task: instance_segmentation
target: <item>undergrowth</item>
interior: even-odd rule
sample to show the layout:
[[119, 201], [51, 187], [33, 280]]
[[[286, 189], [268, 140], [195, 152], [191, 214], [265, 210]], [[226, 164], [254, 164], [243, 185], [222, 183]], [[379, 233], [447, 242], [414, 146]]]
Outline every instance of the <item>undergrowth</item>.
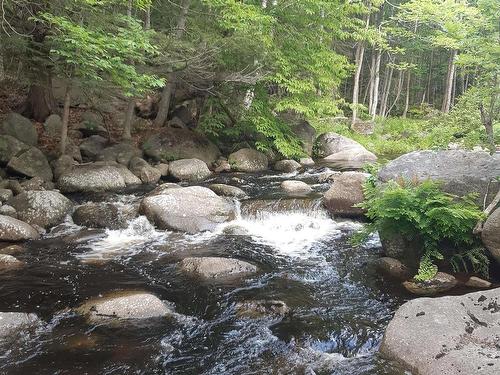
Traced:
[[485, 253], [485, 249], [480, 246], [480, 241], [473, 235], [473, 229], [476, 224], [484, 215], [480, 208], [474, 201], [474, 196], [470, 195], [460, 197], [443, 192], [439, 183], [428, 180], [423, 182], [402, 180], [397, 182], [393, 181], [383, 184], [377, 184], [375, 179], [371, 178], [364, 185], [365, 200], [360, 206], [366, 210], [366, 215], [371, 221], [357, 237], [358, 242], [372, 233], [377, 231], [382, 232], [389, 237], [394, 236], [401, 236], [410, 241], [418, 241], [422, 243], [422, 255], [418, 272], [414, 279], [423, 281], [433, 278], [438, 270], [438, 264], [445, 263], [449, 265], [456, 271], [462, 270], [479, 274], [488, 278], [488, 258]]

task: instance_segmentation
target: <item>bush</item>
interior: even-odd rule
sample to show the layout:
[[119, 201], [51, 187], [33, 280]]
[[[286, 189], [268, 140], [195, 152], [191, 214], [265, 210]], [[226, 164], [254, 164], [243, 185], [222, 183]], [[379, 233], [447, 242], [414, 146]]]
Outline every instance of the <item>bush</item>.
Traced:
[[479, 219], [483, 219], [483, 214], [481, 210], [475, 203], [472, 196], [459, 197], [443, 192], [440, 188], [440, 184], [429, 180], [423, 182], [402, 180], [397, 182], [390, 182], [380, 185], [372, 178], [367, 181], [364, 186], [365, 200], [360, 206], [367, 211], [366, 216], [371, 220], [357, 240], [376, 231], [383, 232], [385, 236], [401, 236], [410, 241], [416, 241], [423, 244], [420, 266], [415, 279], [420, 280], [426, 280], [434, 277], [438, 269], [436, 262], [441, 261], [451, 265], [455, 270], [462, 267], [466, 272], [470, 269], [487, 277], [488, 267], [488, 260], [479, 241], [473, 234], [473, 229]]

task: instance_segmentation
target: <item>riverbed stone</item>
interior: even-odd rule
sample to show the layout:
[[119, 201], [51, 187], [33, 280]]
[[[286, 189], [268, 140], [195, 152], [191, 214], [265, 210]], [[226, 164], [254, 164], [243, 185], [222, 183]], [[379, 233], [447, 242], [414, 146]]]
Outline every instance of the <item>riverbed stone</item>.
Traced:
[[496, 259], [497, 263], [500, 263], [500, 208], [498, 208], [491, 213], [484, 224], [482, 233], [481, 237], [484, 244], [494, 258]]
[[171, 127], [164, 127], [161, 131], [156, 133], [147, 139], [143, 145], [143, 151], [149, 157], [159, 161], [167, 162], [182, 159], [198, 159], [204, 161], [208, 166], [216, 161], [220, 155], [220, 151], [217, 146], [210, 141], [207, 137], [188, 129], [183, 129]]
[[171, 316], [173, 312], [167, 305], [154, 295], [146, 292], [132, 291], [110, 293], [101, 297], [92, 298], [77, 308], [76, 312], [86, 317], [89, 323], [96, 324], [110, 324], [123, 320], [140, 320], [156, 318], [162, 318]]
[[204, 161], [197, 159], [182, 159], [173, 161], [169, 165], [169, 172], [171, 176], [177, 180], [181, 181], [185, 181], [196, 182], [201, 181], [212, 175], [207, 165]]
[[480, 278], [476, 276], [471, 276], [464, 284], [464, 285], [472, 288], [483, 289], [487, 289], [491, 287], [492, 283], [486, 280]]
[[37, 176], [42, 178], [46, 181], [52, 181], [53, 177], [52, 170], [45, 155], [36, 147], [33, 147], [28, 150], [17, 155], [10, 159], [9, 163], [7, 164], [7, 168], [15, 173], [29, 177], [35, 177]]
[[432, 279], [424, 281], [409, 280], [404, 282], [403, 285], [408, 291], [414, 294], [422, 296], [432, 296], [437, 294], [446, 292], [454, 288], [458, 283], [457, 279], [453, 276], [449, 274], [442, 272], [438, 272]]
[[170, 187], [163, 190], [156, 195], [149, 195], [142, 200], [140, 207], [140, 212], [144, 214], [148, 219], [161, 229], [170, 229], [193, 233], [213, 230], [219, 224], [234, 219], [236, 214], [235, 208], [234, 204], [225, 198], [217, 196], [214, 192], [207, 188], [198, 186], [193, 186], [182, 188]]
[[33, 146], [29, 145], [20, 141], [14, 137], [9, 135], [0, 135], [0, 163], [7, 164], [11, 159], [11, 158], [28, 150]]
[[37, 145], [38, 139], [38, 134], [36, 130], [35, 125], [28, 119], [17, 113], [12, 112], [7, 115], [2, 125], [2, 133], [13, 137], [26, 144], [33, 146]]
[[7, 204], [3, 204], [5, 205], [0, 206], [0, 215], [11, 216], [9, 217], [17, 218], [17, 212], [14, 207], [11, 206]]
[[63, 126], [61, 117], [57, 114], [52, 114], [45, 120], [44, 125], [44, 130], [46, 134], [52, 137], [60, 136], [62, 127]]
[[375, 265], [377, 269], [380, 273], [384, 274], [396, 279], [402, 280], [407, 280], [411, 275], [410, 271], [407, 266], [397, 259], [388, 257], [381, 257], [375, 261]]
[[374, 162], [378, 159], [374, 154], [368, 151], [364, 146], [353, 140], [333, 132], [321, 134], [316, 141], [315, 146], [316, 155], [322, 158], [326, 162], [355, 162], [360, 164], [365, 163]]
[[81, 117], [81, 121], [79, 125], [78, 125], [76, 129], [82, 132], [86, 136], [98, 135], [105, 136], [108, 132], [104, 125], [104, 120], [103, 116], [99, 113], [94, 112], [89, 110], [82, 113]]
[[9, 200], [9, 204], [17, 210], [17, 218], [31, 225], [37, 225], [43, 228], [48, 228], [60, 224], [71, 211], [73, 207], [72, 201], [56, 191], [27, 191], [16, 196]]
[[303, 151], [308, 155], [311, 155], [312, 153], [314, 141], [316, 137], [316, 129], [307, 122], [303, 117], [297, 113], [293, 111], [287, 111], [279, 114], [279, 118], [287, 124], [296, 137], [301, 143]]
[[29, 313], [15, 312], [0, 312], [0, 339], [4, 338], [21, 330], [28, 329], [40, 323], [40, 319], [38, 318], [36, 314]]
[[9, 199], [13, 197], [13, 193], [12, 190], [8, 189], [0, 189], [0, 200], [1, 202], [5, 202], [9, 200]]
[[129, 142], [123, 142], [105, 148], [101, 150], [97, 156], [97, 159], [109, 162], [115, 162], [122, 165], [129, 166], [132, 159], [137, 158], [142, 158], [143, 152], [133, 144]]
[[167, 163], [159, 163], [153, 166], [160, 172], [161, 177], [167, 177], [169, 173], [169, 164]]
[[37, 239], [40, 237], [39, 233], [35, 228], [28, 224], [20, 220], [4, 215], [0, 215], [0, 240], [5, 241], [13, 241], [13, 242], [29, 240]]
[[306, 183], [302, 181], [292, 180], [287, 180], [282, 182], [280, 186], [281, 186], [282, 190], [286, 192], [288, 195], [295, 196], [303, 196], [308, 194], [312, 192], [312, 188]]
[[277, 171], [288, 173], [291, 173], [297, 171], [302, 167], [297, 161], [293, 160], [280, 160], [275, 163], [273, 168], [276, 172]]
[[381, 346], [380, 351], [386, 358], [397, 361], [414, 373], [421, 375], [434, 375], [438, 374], [455, 375], [475, 374], [496, 375], [500, 373], [499, 347], [500, 333], [499, 317], [500, 313], [500, 289], [489, 290], [471, 293], [460, 296], [448, 296], [436, 298], [417, 298], [406, 303], [399, 308], [387, 328]]
[[236, 315], [241, 318], [259, 319], [264, 318], [281, 318], [288, 314], [290, 310], [286, 303], [282, 301], [278, 300], [249, 300], [236, 303], [235, 307]]
[[500, 182], [495, 180], [500, 174], [500, 152], [493, 155], [483, 152], [476, 152], [461, 150], [455, 150], [433, 151], [428, 150], [411, 152], [389, 162], [378, 174], [378, 178], [384, 182], [401, 178], [424, 180], [429, 179], [443, 182], [442, 189], [450, 193], [460, 196], [471, 193], [479, 193], [477, 201], [482, 205], [487, 192], [489, 192], [486, 202], [488, 204], [498, 192]]
[[248, 148], [243, 148], [229, 155], [228, 160], [232, 170], [250, 173], [264, 171], [268, 169], [268, 159], [265, 154], [254, 149]]
[[109, 191], [118, 190], [124, 188], [126, 184], [120, 172], [116, 167], [109, 165], [99, 165], [92, 164], [88, 165], [76, 166], [71, 170], [61, 175], [57, 183], [58, 188], [64, 193], [83, 192], [91, 193], [98, 191]]
[[257, 267], [247, 262], [241, 260], [228, 258], [216, 257], [190, 257], [184, 259], [179, 263], [179, 267], [182, 271], [191, 275], [201, 277], [207, 279], [220, 279], [238, 277], [257, 272]]
[[314, 160], [311, 158], [300, 158], [299, 161], [300, 165], [304, 167], [308, 167], [316, 165], [315, 164]]
[[162, 176], [161, 172], [157, 169], [152, 166], [146, 161], [143, 158], [135, 157], [130, 160], [129, 167], [130, 171], [136, 176], [140, 179], [143, 184], [155, 184], [159, 181]]
[[223, 184], [212, 184], [208, 187], [218, 195], [237, 198], [241, 199], [247, 197], [247, 194], [241, 189], [237, 187], [229, 185]]
[[0, 254], [0, 270], [10, 270], [19, 268], [23, 266], [24, 264], [23, 262], [18, 260], [18, 259], [11, 255], [5, 254]]
[[333, 182], [329, 190], [324, 195], [323, 204], [332, 215], [344, 217], [357, 217], [361, 216], [365, 213], [364, 209], [355, 206], [364, 201], [363, 185], [370, 175], [365, 173], [357, 172], [345, 172], [333, 178]]
[[74, 158], [69, 155], [63, 155], [59, 157], [59, 158], [52, 162], [53, 173], [54, 175], [54, 180], [57, 181], [61, 175], [72, 170], [75, 165]]
[[116, 205], [110, 203], [102, 202], [97, 203], [89, 202], [76, 208], [72, 216], [74, 223], [81, 226], [85, 226], [91, 228], [104, 228], [116, 230], [117, 229], [125, 229], [128, 225], [128, 220], [132, 218], [132, 215], [128, 216], [120, 211]]
[[19, 245], [10, 245], [0, 249], [0, 254], [13, 255], [19, 254], [24, 252], [25, 251], [24, 247], [23, 247]]

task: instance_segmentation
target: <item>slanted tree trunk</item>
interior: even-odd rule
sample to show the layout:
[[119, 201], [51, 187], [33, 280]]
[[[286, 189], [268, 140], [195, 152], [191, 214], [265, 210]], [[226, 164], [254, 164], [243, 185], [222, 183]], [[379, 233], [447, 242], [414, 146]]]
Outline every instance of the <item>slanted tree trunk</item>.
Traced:
[[397, 88], [396, 96], [393, 103], [388, 110], [386, 116], [389, 116], [390, 113], [397, 103], [398, 102], [402, 91], [403, 81], [404, 74], [402, 70], [399, 70], [399, 72]]
[[[167, 83], [164, 88], [162, 92], [161, 99], [159, 103], [159, 108], [158, 113], [154, 121], [154, 126], [163, 126], [167, 119], [170, 107], [171, 100], [176, 86], [176, 76], [175, 71], [167, 75]], [[178, 21], [175, 35], [176, 39], [181, 39], [184, 34], [185, 30], [188, 12], [190, 4], [190, 0], [182, 0], [181, 6], [181, 10]]]
[[448, 113], [451, 107], [452, 99], [452, 93], [454, 80], [455, 70], [456, 69], [455, 60], [457, 54], [457, 50], [452, 50], [449, 59], [447, 76], [446, 81], [442, 106], [442, 113]]
[[68, 83], [66, 87], [64, 99], [63, 113], [61, 133], [60, 146], [60, 151], [61, 155], [64, 155], [66, 151], [68, 131], [69, 117], [70, 113], [71, 97], [71, 85]]

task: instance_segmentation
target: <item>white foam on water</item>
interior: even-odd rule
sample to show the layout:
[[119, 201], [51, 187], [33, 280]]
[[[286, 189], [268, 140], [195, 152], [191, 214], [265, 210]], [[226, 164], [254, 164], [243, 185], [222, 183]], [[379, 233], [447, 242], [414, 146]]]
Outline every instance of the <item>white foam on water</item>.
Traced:
[[145, 216], [140, 216], [130, 221], [127, 229], [112, 230], [108, 228], [105, 232], [105, 236], [92, 241], [86, 244], [85, 247], [90, 247], [91, 250], [76, 256], [80, 259], [87, 262], [108, 260], [113, 258], [133, 255], [141, 251], [149, 246], [158, 245], [165, 242], [168, 236], [168, 232], [158, 230], [149, 222]]

